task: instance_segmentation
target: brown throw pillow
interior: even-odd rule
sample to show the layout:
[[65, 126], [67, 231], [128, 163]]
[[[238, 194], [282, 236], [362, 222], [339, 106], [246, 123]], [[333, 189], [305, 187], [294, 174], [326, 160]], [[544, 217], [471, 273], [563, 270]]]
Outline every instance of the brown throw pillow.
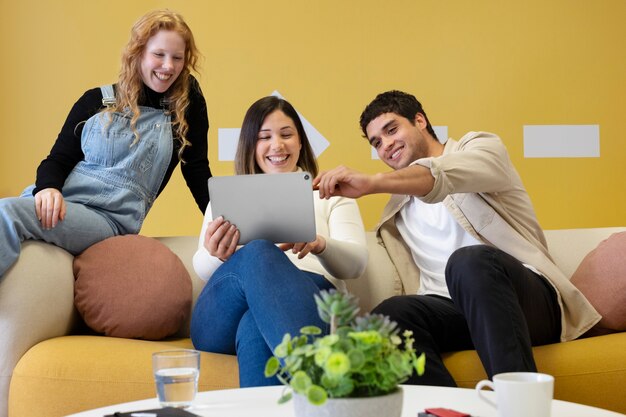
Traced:
[[166, 246], [154, 238], [136, 235], [126, 235], [109, 238], [90, 247], [74, 259], [75, 293], [75, 305], [87, 325], [97, 332], [116, 337], [158, 340], [175, 333], [189, 316], [192, 302], [192, 285], [190, 276], [180, 259]]
[[602, 328], [620, 331], [626, 330], [626, 231], [612, 235], [601, 243], [585, 257], [572, 276], [571, 281], [587, 298], [590, 302], [603, 317], [598, 326]]

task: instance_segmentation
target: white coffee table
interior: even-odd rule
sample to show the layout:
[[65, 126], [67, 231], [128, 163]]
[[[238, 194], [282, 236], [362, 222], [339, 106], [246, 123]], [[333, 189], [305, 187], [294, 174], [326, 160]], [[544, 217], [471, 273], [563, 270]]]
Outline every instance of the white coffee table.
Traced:
[[[204, 417], [294, 417], [293, 405], [291, 402], [278, 406], [277, 401], [284, 387], [280, 386], [270, 387], [235, 389], [203, 392], [198, 394], [194, 406], [190, 411]], [[402, 417], [416, 417], [418, 412], [425, 408], [438, 407], [450, 408], [480, 417], [495, 417], [496, 413], [494, 409], [480, 400], [473, 389], [418, 386], [402, 386], [405, 392]], [[552, 406], [552, 417], [624, 417], [625, 415], [611, 411], [569, 402], [554, 400]], [[124, 412], [158, 408], [158, 402], [156, 398], [120, 404], [74, 414], [67, 417], [99, 417], [119, 411]], [[494, 394], [488, 391], [487, 395]]]

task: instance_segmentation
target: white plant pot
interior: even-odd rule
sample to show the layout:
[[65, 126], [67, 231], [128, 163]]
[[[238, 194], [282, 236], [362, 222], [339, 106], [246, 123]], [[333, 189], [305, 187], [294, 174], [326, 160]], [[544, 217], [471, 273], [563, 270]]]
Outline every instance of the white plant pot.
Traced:
[[403, 398], [403, 391], [400, 386], [396, 391], [386, 395], [374, 397], [354, 398], [329, 398], [323, 405], [317, 406], [310, 403], [306, 397], [294, 393], [294, 408], [296, 417], [400, 417], [402, 412]]

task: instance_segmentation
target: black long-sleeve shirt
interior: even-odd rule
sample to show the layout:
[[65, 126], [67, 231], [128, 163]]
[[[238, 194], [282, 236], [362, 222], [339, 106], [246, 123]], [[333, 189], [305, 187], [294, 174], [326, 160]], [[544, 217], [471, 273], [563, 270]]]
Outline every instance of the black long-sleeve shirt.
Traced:
[[[85, 159], [81, 146], [81, 138], [84, 122], [103, 108], [101, 88], [95, 88], [85, 92], [73, 106], [47, 158], [42, 161], [37, 170], [36, 183], [33, 195], [44, 188], [54, 188], [62, 191], [64, 183], [70, 173], [77, 163]], [[183, 159], [185, 163], [181, 165], [182, 174], [200, 210], [204, 213], [209, 201], [207, 182], [211, 175], [207, 154], [207, 137], [209, 125], [207, 113], [206, 103], [201, 90], [196, 80], [192, 79], [190, 94], [190, 103], [186, 113], [186, 117], [189, 127], [186, 137], [192, 145], [186, 147], [183, 153]], [[145, 86], [138, 105], [161, 109], [160, 102], [164, 95]], [[171, 159], [158, 193], [160, 194], [168, 182], [178, 162], [178, 151], [182, 145], [175, 139]]]

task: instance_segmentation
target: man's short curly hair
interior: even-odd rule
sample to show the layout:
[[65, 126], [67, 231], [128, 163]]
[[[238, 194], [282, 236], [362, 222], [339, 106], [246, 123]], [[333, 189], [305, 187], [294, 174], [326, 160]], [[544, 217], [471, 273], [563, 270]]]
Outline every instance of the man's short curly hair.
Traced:
[[406, 118], [413, 124], [415, 123], [415, 117], [417, 113], [421, 113], [424, 117], [427, 123], [427, 130], [436, 140], [437, 137], [420, 102], [413, 95], [396, 90], [392, 90], [379, 94], [363, 111], [360, 118], [360, 127], [365, 137], [367, 138], [366, 128], [369, 123], [380, 115], [387, 113], [394, 113]]

